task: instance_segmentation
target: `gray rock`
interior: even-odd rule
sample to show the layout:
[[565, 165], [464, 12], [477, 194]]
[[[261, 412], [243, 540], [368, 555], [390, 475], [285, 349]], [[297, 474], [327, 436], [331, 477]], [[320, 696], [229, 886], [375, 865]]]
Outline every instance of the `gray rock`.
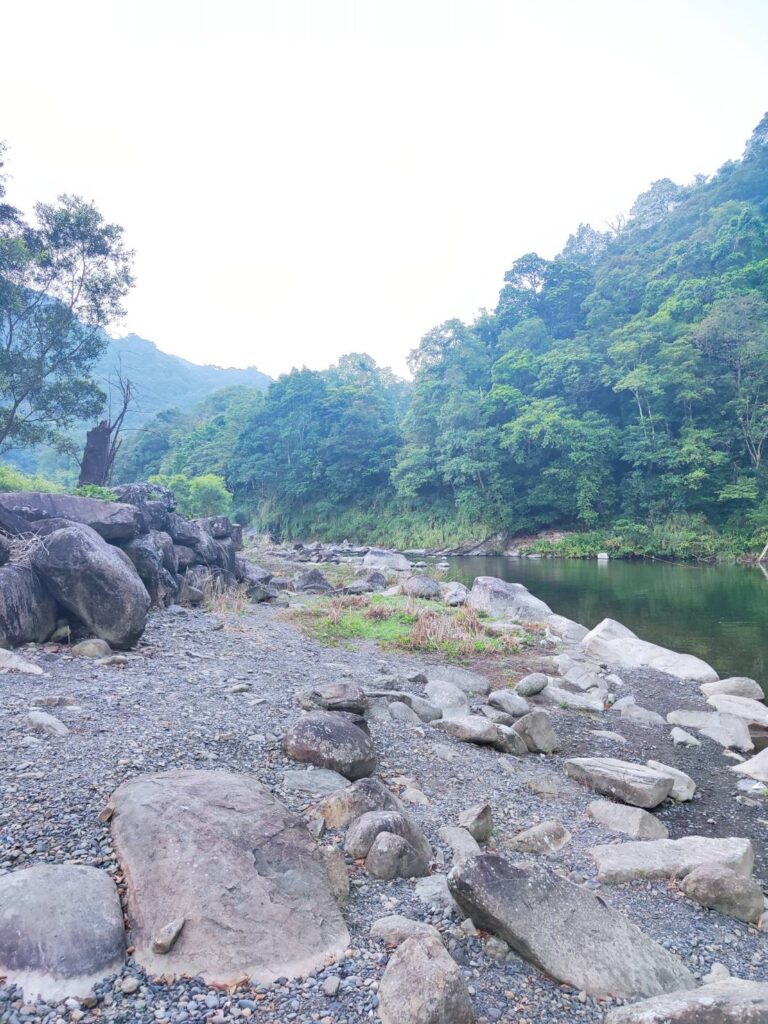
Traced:
[[389, 704], [389, 714], [392, 719], [407, 724], [420, 724], [422, 720], [416, 712], [407, 704], [401, 701], [394, 701]]
[[83, 525], [56, 530], [34, 551], [33, 565], [57, 601], [80, 620], [93, 634], [117, 648], [132, 647], [143, 633], [150, 605], [150, 597], [130, 560], [118, 549], [108, 544], [95, 532]]
[[169, 952], [180, 935], [186, 920], [184, 917], [180, 917], [162, 927], [152, 941], [152, 949], [154, 953], [163, 955]]
[[370, 930], [371, 937], [380, 938], [389, 945], [398, 945], [410, 938], [429, 936], [440, 939], [440, 935], [436, 928], [424, 922], [411, 919], [399, 914], [395, 914], [376, 919], [371, 925]]
[[351, 824], [347, 833], [345, 847], [348, 853], [355, 859], [366, 858], [378, 834], [385, 832], [401, 836], [406, 839], [424, 862], [428, 864], [432, 856], [432, 850], [426, 838], [410, 816], [404, 811], [383, 810], [368, 812], [362, 815]]
[[559, 746], [558, 741], [551, 724], [551, 719], [545, 711], [537, 710], [525, 715], [516, 721], [513, 728], [524, 739], [529, 752], [550, 754], [555, 752]]
[[48, 639], [56, 628], [57, 610], [55, 601], [46, 589], [40, 576], [26, 566], [11, 564], [0, 567], [0, 593], [2, 597], [0, 604], [0, 648], [14, 647], [31, 642], [41, 643]]
[[326, 577], [317, 569], [315, 568], [297, 574], [292, 581], [292, 588], [296, 593], [317, 594], [321, 595], [331, 593], [334, 589]]
[[731, 869], [747, 877], [751, 873], [754, 861], [754, 853], [749, 840], [740, 838], [713, 838], [701, 836], [687, 836], [679, 839], [662, 839], [596, 846], [587, 850], [596, 863], [598, 870], [598, 879], [608, 884], [615, 884], [636, 879], [653, 879], [681, 877], [702, 864], [717, 864]]
[[163, 606], [176, 594], [177, 585], [168, 586], [166, 573], [175, 577], [179, 569], [178, 558], [171, 537], [166, 533], [153, 530], [148, 533], [122, 543], [121, 548], [130, 559], [149, 594], [154, 606]]
[[461, 969], [447, 952], [439, 937], [422, 935], [407, 939], [399, 946], [389, 960], [379, 987], [379, 1014], [382, 1024], [472, 1024], [475, 1020], [470, 997]]
[[[249, 975], [267, 983], [279, 976], [300, 976], [344, 951], [350, 939], [335, 900], [322, 856], [302, 823], [251, 776], [220, 771], [179, 771], [139, 776], [120, 786], [113, 795], [112, 835], [118, 858], [128, 879], [128, 907], [135, 960], [151, 975], [203, 977], [208, 984], [229, 985]], [[168, 922], [186, 916], [184, 929], [169, 953], [161, 956], [152, 950], [152, 940]]]
[[600, 800], [591, 802], [586, 812], [591, 818], [613, 832], [625, 834], [634, 839], [659, 839], [668, 837], [668, 829], [658, 818], [643, 809], [615, 803], [611, 801]]
[[138, 508], [132, 505], [72, 495], [35, 492], [9, 492], [0, 494], [0, 507], [30, 522], [55, 519], [83, 524], [93, 529], [105, 540], [113, 541], [134, 537], [144, 529], [142, 515]]
[[693, 748], [701, 746], [701, 741], [688, 732], [679, 727], [674, 727], [669, 734], [675, 747]]
[[670, 796], [674, 785], [673, 780], [668, 776], [642, 765], [610, 758], [574, 758], [566, 761], [564, 768], [567, 776], [600, 793], [632, 805], [648, 809], [654, 808]]
[[502, 742], [501, 729], [484, 716], [465, 714], [441, 719], [434, 723], [434, 728], [446, 733], [454, 738], [463, 742], [496, 746]]
[[524, 697], [534, 696], [539, 693], [547, 686], [549, 679], [544, 673], [532, 673], [522, 678], [515, 686], [515, 691], [519, 696]]
[[657, 761], [649, 759], [646, 763], [648, 767], [657, 772], [670, 778], [673, 783], [673, 788], [671, 794], [672, 798], [680, 802], [686, 802], [692, 800], [696, 790], [696, 785], [693, 779], [685, 773], [680, 770]]
[[405, 811], [401, 803], [379, 780], [365, 778], [327, 796], [317, 806], [318, 815], [323, 819], [328, 828], [344, 828], [357, 818], [368, 812], [382, 810]]
[[680, 709], [667, 713], [667, 724], [696, 729], [701, 735], [711, 739], [724, 747], [732, 747], [743, 752], [750, 752], [754, 747], [747, 724], [743, 719], [730, 715], [712, 712], [691, 711]]
[[518, 717], [530, 713], [530, 706], [527, 700], [513, 691], [508, 689], [499, 689], [490, 694], [488, 698], [488, 703], [494, 707], [513, 717]]
[[666, 724], [664, 717], [655, 712], [635, 704], [622, 708], [620, 713], [621, 717], [641, 726], [645, 727], [662, 726]]
[[608, 730], [591, 730], [592, 735], [602, 739], [604, 739], [624, 745], [626, 745], [627, 741], [626, 737], [618, 733]]
[[30, 711], [27, 716], [27, 720], [34, 729], [52, 736], [61, 737], [65, 737], [69, 735], [70, 731], [68, 727], [56, 717], [46, 712], [40, 711]]
[[39, 864], [8, 873], [0, 877], [0, 974], [9, 984], [22, 986], [27, 1002], [39, 999], [54, 1002], [71, 997], [88, 997], [94, 984], [120, 969], [125, 957], [125, 940], [122, 911], [116, 887], [109, 875], [93, 867], [69, 864]]
[[755, 924], [759, 922], [764, 910], [764, 899], [761, 886], [752, 878], [736, 872], [729, 868], [715, 863], [704, 863], [693, 869], [681, 880], [680, 887], [687, 897], [706, 907], [716, 910], [722, 914]]
[[338, 772], [353, 781], [371, 775], [376, 766], [376, 757], [371, 737], [357, 724], [354, 716], [350, 717], [340, 713], [320, 711], [309, 713], [298, 719], [286, 732], [283, 743], [286, 754], [293, 759]]
[[320, 846], [319, 851], [324, 863], [330, 886], [336, 900], [343, 906], [348, 903], [350, 892], [350, 880], [344, 856], [341, 850], [335, 846]]
[[368, 568], [381, 570], [410, 571], [411, 565], [409, 561], [402, 554], [386, 549], [370, 548], [363, 558], [363, 565]]
[[764, 1024], [768, 1019], [768, 983], [734, 979], [729, 979], [706, 985], [694, 991], [658, 996], [635, 1004], [614, 1009], [607, 1013], [605, 1024]]
[[426, 684], [425, 692], [431, 704], [440, 708], [444, 717], [468, 715], [469, 709], [469, 701], [466, 695], [461, 689], [449, 682], [443, 681], [433, 681]]
[[515, 720], [514, 716], [501, 711], [494, 707], [487, 705], [481, 705], [477, 711], [495, 724], [510, 727], [514, 724]]
[[0, 672], [16, 672], [21, 674], [36, 675], [42, 675], [43, 671], [40, 666], [6, 649], [0, 648]]
[[99, 639], [86, 639], [72, 646], [71, 653], [76, 656], [97, 659], [108, 657], [112, 654], [110, 646], [106, 641]]
[[414, 886], [414, 892], [417, 898], [424, 903], [445, 910], [457, 910], [456, 904], [449, 889], [446, 875], [438, 873], [419, 879]]
[[534, 698], [539, 702], [561, 707], [600, 713], [605, 710], [604, 701], [601, 695], [595, 692], [583, 693], [576, 693], [558, 686], [551, 682]]
[[507, 846], [515, 852], [540, 854], [555, 852], [570, 842], [571, 834], [558, 820], [548, 820], [518, 833], [508, 841]]
[[583, 641], [583, 648], [588, 657], [597, 662], [635, 667], [648, 667], [682, 679], [704, 683], [717, 680], [717, 674], [714, 669], [702, 660], [691, 655], [678, 653], [640, 639], [626, 627], [612, 619], [606, 618], [587, 634]]
[[523, 756], [529, 753], [529, 747], [524, 736], [523, 736], [512, 727], [507, 727], [498, 723], [496, 727], [499, 734], [499, 740], [493, 745], [499, 750], [505, 753], [517, 756]]
[[503, 938], [514, 951], [554, 979], [597, 997], [634, 998], [694, 987], [695, 981], [684, 965], [596, 895], [539, 864], [522, 866], [495, 854], [482, 854], [452, 869], [448, 883], [455, 900], [476, 925]]
[[406, 595], [412, 597], [427, 600], [440, 600], [442, 596], [440, 584], [435, 580], [427, 575], [423, 574], [418, 574], [407, 578], [401, 585], [401, 592]]
[[449, 582], [441, 587], [442, 598], [445, 604], [450, 607], [458, 607], [464, 605], [468, 596], [469, 592], [467, 588], [464, 584], [457, 582]]
[[731, 767], [731, 771], [746, 775], [759, 782], [768, 784], [768, 746], [760, 752], [745, 762]]
[[760, 685], [753, 679], [746, 677], [729, 677], [716, 681], [702, 684], [700, 688], [703, 694], [708, 697], [718, 695], [726, 695], [743, 697], [763, 701], [766, 697]]
[[390, 880], [394, 878], [405, 878], [420, 877], [428, 874], [429, 864], [403, 836], [385, 831], [377, 834], [365, 859], [365, 869], [371, 877], [384, 880]]
[[768, 707], [761, 701], [746, 697], [723, 694], [716, 694], [707, 698], [707, 703], [716, 709], [718, 713], [744, 719], [748, 725], [755, 725], [768, 728]]
[[489, 681], [482, 675], [459, 667], [445, 664], [436, 666], [427, 666], [424, 671], [428, 685], [437, 682], [448, 683], [459, 689], [468, 696], [484, 696], [489, 693], [490, 687]]
[[526, 587], [518, 583], [509, 583], [495, 577], [481, 576], [475, 579], [466, 603], [477, 610], [486, 612], [494, 617], [520, 622], [546, 622], [553, 613], [547, 604], [529, 593]]
[[332, 711], [344, 711], [363, 716], [368, 706], [368, 699], [364, 691], [358, 685], [344, 681], [322, 684], [302, 692], [299, 696], [300, 707], [310, 710], [318, 709]]
[[451, 850], [453, 863], [457, 864], [481, 852], [477, 841], [466, 828], [459, 826], [445, 826], [440, 828], [438, 833], [440, 838]]
[[314, 798], [321, 798], [349, 786], [349, 780], [337, 772], [328, 769], [317, 768], [301, 770], [286, 770], [282, 778], [286, 789], [306, 794]]
[[487, 803], [481, 803], [472, 806], [460, 812], [458, 818], [459, 825], [467, 830], [477, 842], [486, 842], [490, 839], [494, 826], [491, 805]]

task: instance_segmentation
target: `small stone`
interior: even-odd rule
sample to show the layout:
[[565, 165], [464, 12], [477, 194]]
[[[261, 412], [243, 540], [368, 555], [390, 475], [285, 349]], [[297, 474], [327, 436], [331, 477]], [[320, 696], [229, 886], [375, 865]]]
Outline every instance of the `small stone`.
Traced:
[[70, 732], [68, 727], [56, 717], [45, 712], [37, 711], [32, 711], [28, 713], [27, 718], [30, 724], [36, 729], [52, 736], [61, 737], [69, 736]]
[[490, 803], [480, 803], [461, 811], [458, 817], [458, 822], [461, 827], [465, 828], [478, 843], [487, 842], [493, 832], [493, 818]]
[[675, 747], [682, 747], [693, 748], [702, 746], [700, 741], [690, 733], [679, 727], [674, 727], [669, 734]]
[[532, 673], [522, 678], [515, 686], [515, 692], [522, 697], [528, 697], [533, 696], [541, 692], [547, 685], [549, 681], [547, 675], [540, 673]]
[[322, 985], [322, 990], [324, 995], [329, 998], [333, 998], [338, 994], [341, 982], [339, 976], [333, 975], [327, 978], [326, 978]]
[[185, 922], [185, 917], [180, 917], [164, 926], [152, 940], [152, 951], [158, 954], [167, 954], [174, 944], [182, 930]]
[[140, 985], [139, 980], [133, 976], [129, 976], [121, 980], [120, 987], [120, 991], [125, 994], [129, 995], [134, 993], [139, 989]]
[[570, 841], [571, 834], [559, 821], [549, 820], [534, 826], [519, 833], [509, 841], [508, 846], [514, 851], [527, 853], [550, 853], [558, 850]]
[[112, 653], [111, 647], [105, 640], [94, 638], [81, 641], [71, 648], [71, 653], [76, 656], [97, 659], [109, 657]]
[[392, 945], [398, 945], [409, 938], [427, 935], [434, 936], [439, 938], [439, 934], [433, 926], [421, 921], [413, 920], [402, 915], [395, 914], [375, 920], [371, 925], [370, 932], [371, 936], [380, 938], [386, 943]]

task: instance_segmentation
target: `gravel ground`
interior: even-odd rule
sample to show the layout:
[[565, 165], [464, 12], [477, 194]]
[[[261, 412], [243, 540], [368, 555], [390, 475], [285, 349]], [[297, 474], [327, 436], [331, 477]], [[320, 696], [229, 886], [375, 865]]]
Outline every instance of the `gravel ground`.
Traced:
[[[346, 678], [377, 689], [423, 661], [367, 646], [327, 648], [302, 635], [275, 606], [259, 605], [244, 615], [215, 617], [200, 611], [153, 615], [142, 643], [125, 666], [102, 667], [54, 649], [32, 648], [25, 653], [44, 668], [45, 676], [0, 675], [0, 873], [38, 862], [86, 863], [117, 871], [108, 828], [97, 816], [116, 786], [139, 773], [175, 768], [223, 768], [252, 773], [297, 812], [307, 810], [306, 798], [283, 788], [283, 772], [298, 767], [283, 756], [278, 739], [299, 711], [294, 694], [316, 682]], [[611, 712], [598, 717], [556, 708], [551, 713], [563, 748], [558, 755], [515, 758], [453, 740], [434, 730], [375, 720], [370, 727], [380, 756], [380, 777], [399, 792], [407, 776], [422, 789], [430, 804], [411, 808], [446, 867], [451, 857], [437, 836], [439, 826], [455, 823], [459, 810], [486, 799], [493, 805], [496, 827], [492, 843], [501, 851], [516, 831], [556, 817], [574, 834], [571, 842], [549, 858], [550, 865], [600, 892], [654, 938], [679, 955], [696, 975], [704, 975], [718, 961], [740, 978], [768, 978], [768, 936], [747, 925], [707, 911], [683, 898], [674, 883], [649, 883], [599, 887], [586, 847], [613, 838], [583, 814], [594, 795], [564, 777], [561, 764], [566, 757], [588, 754], [643, 760], [652, 757], [689, 772], [700, 786], [693, 803], [666, 806], [658, 812], [673, 837], [689, 834], [749, 836], [760, 859], [756, 872], [765, 882], [767, 869], [768, 803], [738, 797], [729, 759], [708, 739], [697, 750], [674, 750], [666, 727], [642, 728]], [[420, 902], [411, 881], [375, 882], [350, 863], [352, 895], [346, 914], [352, 941], [345, 960], [305, 979], [223, 993], [190, 979], [170, 986], [153, 983], [130, 958], [121, 974], [101, 985], [91, 1006], [74, 1001], [54, 1007], [25, 1004], [16, 990], [0, 984], [0, 1022], [112, 1021], [162, 1024], [166, 1021], [229, 1021], [250, 1018], [266, 1022], [350, 1024], [376, 1019], [377, 988], [389, 955], [381, 941], [369, 939], [370, 922], [386, 913], [402, 913], [435, 923], [467, 975], [479, 1024], [498, 1021], [522, 1024], [602, 1020], [610, 1001], [597, 1002], [549, 980], [513, 954], [501, 961], [491, 958], [481, 936], [466, 936], [452, 912]], [[620, 671], [625, 684], [618, 695], [633, 693], [639, 704], [664, 713], [676, 707], [704, 708], [698, 688], [646, 670]], [[66, 738], [43, 738], [31, 732], [25, 715], [37, 706], [59, 717], [72, 731]], [[525, 783], [546, 774], [556, 777], [561, 791], [554, 801], [536, 796]], [[594, 729], [610, 729], [626, 736], [627, 745], [593, 736]]]

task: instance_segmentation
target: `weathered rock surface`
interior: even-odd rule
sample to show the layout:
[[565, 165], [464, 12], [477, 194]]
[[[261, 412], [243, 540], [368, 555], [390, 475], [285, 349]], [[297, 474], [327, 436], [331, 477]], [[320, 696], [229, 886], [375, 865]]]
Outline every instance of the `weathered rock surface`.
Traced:
[[606, 1017], [605, 1024], [764, 1024], [768, 1019], [768, 983], [734, 979], [728, 979], [706, 985], [694, 991], [659, 996], [631, 1005], [611, 1010]]
[[550, 717], [545, 711], [535, 710], [518, 719], [512, 728], [523, 738], [529, 752], [551, 754], [557, 750], [559, 746], [558, 741], [551, 723]]
[[549, 677], [542, 673], [532, 673], [519, 680], [515, 687], [515, 691], [519, 696], [526, 697], [534, 696], [542, 691], [549, 684]]
[[390, 880], [396, 878], [407, 878], [420, 877], [428, 874], [429, 865], [407, 839], [395, 833], [383, 831], [377, 834], [365, 859], [365, 869], [371, 877], [384, 880]]
[[90, 866], [51, 864], [39, 864], [0, 876], [0, 976], [6, 976], [9, 983], [22, 986], [28, 1003], [38, 998], [53, 1002], [70, 997], [87, 997], [94, 984], [121, 968], [125, 955], [125, 938], [120, 900], [114, 883], [108, 874]]
[[759, 922], [764, 910], [764, 900], [761, 886], [752, 878], [716, 863], [707, 863], [696, 867], [681, 880], [680, 887], [686, 896], [706, 907], [716, 910], [722, 914], [755, 924]]
[[668, 713], [666, 717], [669, 724], [696, 729], [701, 735], [711, 739], [724, 747], [730, 747], [747, 753], [754, 748], [747, 723], [744, 719], [731, 715], [679, 709]]
[[466, 602], [469, 592], [466, 586], [462, 583], [453, 581], [446, 584], [442, 585], [441, 590], [442, 598], [445, 604], [450, 607], [456, 607], [463, 606]]
[[287, 731], [283, 741], [286, 754], [295, 760], [336, 771], [351, 780], [357, 780], [370, 775], [376, 767], [376, 757], [371, 737], [349, 717], [339, 713], [319, 711], [309, 713], [298, 719]]
[[439, 837], [451, 850], [453, 863], [457, 864], [481, 852], [477, 841], [466, 828], [459, 826], [444, 826], [439, 829]]
[[590, 658], [601, 663], [626, 665], [632, 667], [649, 667], [683, 679], [704, 683], [717, 680], [718, 676], [714, 669], [702, 660], [691, 655], [678, 653], [640, 639], [631, 630], [614, 620], [606, 618], [587, 634], [583, 641], [583, 649]]
[[406, 939], [390, 958], [379, 987], [379, 1015], [383, 1024], [473, 1024], [474, 1018], [470, 996], [461, 970], [446, 950], [440, 939], [430, 935], [421, 935]]
[[360, 715], [364, 714], [368, 706], [368, 700], [364, 691], [358, 686], [352, 683], [342, 681], [333, 683], [322, 684], [312, 689], [302, 692], [299, 696], [299, 704], [307, 710], [320, 709], [331, 711], [344, 711]]
[[763, 727], [768, 727], [768, 707], [760, 701], [745, 697], [721, 694], [717, 694], [707, 698], [707, 703], [712, 706], [720, 713], [744, 719], [748, 725], [757, 725]]
[[466, 715], [440, 719], [434, 723], [434, 727], [460, 741], [479, 744], [497, 745], [500, 741], [499, 727], [483, 716], [466, 714]]
[[53, 632], [56, 626], [57, 614], [56, 603], [37, 574], [27, 567], [15, 564], [0, 566], [0, 647], [4, 648], [16, 646], [30, 642], [43, 643]]
[[469, 700], [463, 691], [452, 683], [445, 681], [433, 681], [426, 684], [425, 692], [428, 699], [431, 704], [440, 708], [444, 717], [457, 716], [462, 716], [469, 713]]
[[444, 664], [436, 666], [428, 666], [424, 670], [428, 685], [434, 682], [442, 682], [451, 684], [469, 696], [485, 696], [490, 690], [489, 681], [482, 675], [457, 666]]
[[150, 596], [129, 559], [118, 549], [106, 543], [98, 534], [83, 525], [55, 530], [34, 552], [33, 564], [58, 602], [81, 621], [94, 634], [116, 648], [131, 647], [143, 633], [150, 605]]
[[386, 549], [370, 548], [363, 558], [363, 565], [372, 569], [402, 571], [410, 571], [411, 565], [407, 558], [402, 554]]
[[51, 736], [61, 737], [65, 737], [69, 735], [70, 731], [68, 727], [56, 717], [46, 712], [34, 710], [28, 713], [27, 719], [32, 728]]
[[401, 585], [401, 590], [404, 595], [426, 600], [440, 600], [442, 596], [440, 584], [435, 580], [427, 575], [423, 574], [419, 574], [407, 578]]
[[633, 998], [694, 987], [695, 981], [684, 965], [597, 896], [558, 875], [541, 864], [521, 866], [495, 854], [482, 854], [452, 869], [448, 883], [455, 900], [476, 925], [499, 935], [521, 956], [553, 978], [585, 991], [588, 995]]
[[[323, 860], [302, 822], [250, 776], [220, 771], [181, 771], [140, 776], [120, 786], [113, 795], [112, 835], [128, 886], [128, 908], [135, 959], [151, 974], [202, 976], [208, 984], [233, 984], [246, 975], [270, 982], [277, 977], [303, 975], [344, 950], [350, 938], [335, 900]], [[152, 950], [152, 940], [165, 925], [184, 916], [185, 926], [170, 952], [161, 956]]]
[[354, 859], [361, 859], [367, 856], [377, 836], [384, 831], [404, 837], [428, 865], [433, 852], [426, 838], [411, 817], [405, 811], [387, 810], [379, 810], [365, 813], [353, 821], [349, 828], [345, 843], [346, 849]]
[[407, 939], [417, 937], [429, 936], [440, 939], [440, 935], [435, 927], [424, 922], [412, 919], [399, 914], [393, 914], [376, 920], [371, 924], [370, 933], [372, 937], [380, 938], [386, 943], [392, 945], [398, 945]]
[[648, 767], [657, 772], [670, 778], [673, 783], [673, 788], [671, 794], [672, 798], [680, 802], [687, 802], [693, 799], [696, 789], [696, 784], [692, 778], [685, 773], [678, 769], [654, 760], [648, 760], [646, 763]]
[[109, 657], [112, 652], [109, 645], [106, 641], [96, 638], [83, 640], [71, 647], [71, 654], [75, 656], [96, 659]]
[[324, 575], [317, 569], [311, 569], [304, 572], [297, 574], [292, 583], [292, 589], [298, 593], [302, 593], [320, 595], [331, 593], [334, 589], [332, 585]]
[[166, 533], [153, 530], [122, 544], [121, 549], [128, 555], [152, 600], [153, 605], [162, 607], [176, 593], [178, 586], [174, 578], [178, 570], [178, 557], [170, 536]]
[[598, 713], [602, 713], [605, 709], [603, 698], [598, 692], [578, 693], [557, 686], [551, 682], [535, 696], [535, 701], [561, 707], [565, 707]]
[[723, 838], [713, 838], [701, 836], [688, 836], [678, 839], [663, 839], [596, 846], [588, 850], [598, 868], [598, 879], [604, 883], [615, 884], [636, 879], [651, 879], [681, 877], [700, 865], [715, 864], [729, 868], [741, 875], [747, 876], [751, 873], [754, 862], [754, 852], [749, 840], [735, 837]]
[[499, 709], [509, 715], [514, 717], [518, 717], [530, 713], [530, 706], [527, 700], [522, 696], [518, 695], [515, 691], [508, 689], [499, 689], [490, 694], [488, 698], [488, 702], [491, 706]]
[[634, 839], [656, 839], [668, 837], [668, 829], [658, 818], [643, 809], [615, 803], [605, 800], [591, 802], [586, 812], [591, 818], [611, 831], [628, 835]]
[[284, 772], [283, 782], [286, 789], [305, 793], [315, 798], [321, 798], [349, 786], [349, 780], [337, 772], [327, 769], [312, 768], [301, 770], [288, 770]]
[[343, 789], [337, 791], [324, 798], [317, 806], [317, 812], [328, 828], [344, 828], [361, 815], [371, 811], [384, 810], [404, 811], [403, 805], [379, 780], [364, 778]]
[[760, 701], [764, 700], [765, 696], [761, 687], [755, 680], [747, 677], [730, 677], [713, 682], [702, 684], [700, 688], [703, 694], [708, 697], [718, 695], [726, 695], [743, 697]]
[[509, 848], [517, 852], [538, 854], [555, 852], [568, 843], [572, 835], [558, 820], [548, 820], [516, 834], [507, 844]]
[[632, 805], [648, 809], [656, 807], [671, 795], [674, 783], [670, 777], [642, 765], [610, 758], [574, 758], [565, 762], [565, 771], [566, 775], [602, 794]]
[[90, 526], [103, 538], [110, 541], [133, 538], [145, 528], [140, 510], [132, 505], [64, 494], [33, 492], [0, 492], [0, 507], [30, 522], [52, 519], [61, 519]]
[[553, 613], [551, 608], [543, 601], [530, 594], [526, 587], [518, 583], [508, 583], [495, 577], [481, 576], [475, 579], [466, 602], [467, 606], [472, 607], [479, 611], [484, 611], [496, 618], [502, 618], [517, 622], [546, 622]]
[[481, 803], [468, 808], [460, 812], [458, 819], [459, 825], [467, 829], [477, 842], [487, 842], [493, 831], [493, 818], [491, 806], [487, 803]]
[[760, 782], [768, 783], [768, 746], [755, 756], [740, 764], [732, 766], [731, 770], [748, 776]]

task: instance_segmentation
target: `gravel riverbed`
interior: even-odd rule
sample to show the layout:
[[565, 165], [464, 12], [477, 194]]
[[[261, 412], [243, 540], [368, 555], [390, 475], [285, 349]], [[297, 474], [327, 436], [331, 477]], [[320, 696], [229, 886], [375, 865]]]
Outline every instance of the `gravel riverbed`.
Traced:
[[[299, 713], [296, 694], [314, 684], [349, 679], [368, 689], [386, 689], [425, 660], [368, 645], [325, 647], [301, 633], [276, 606], [256, 605], [241, 615], [214, 616], [201, 611], [153, 614], [143, 640], [124, 665], [100, 666], [55, 648], [31, 647], [21, 653], [44, 668], [44, 676], [0, 674], [0, 873], [41, 862], [94, 864], [121, 880], [107, 825], [98, 816], [116, 786], [137, 774], [175, 768], [220, 768], [251, 773], [296, 812], [308, 811], [308, 798], [284, 785], [284, 772], [299, 767], [283, 755], [279, 738]], [[739, 977], [760, 980], [768, 978], [768, 934], [705, 909], [684, 898], [674, 882], [599, 886], [587, 846], [616, 839], [584, 814], [594, 794], [563, 776], [563, 759], [589, 754], [641, 761], [652, 758], [685, 770], [699, 787], [692, 803], [663, 805], [657, 812], [673, 838], [691, 834], [750, 837], [757, 855], [756, 876], [765, 883], [768, 870], [768, 802], [738, 794], [731, 761], [712, 740], [693, 750], [673, 748], [668, 727], [643, 728], [611, 712], [595, 715], [549, 708], [562, 749], [557, 755], [516, 758], [453, 740], [429, 727], [375, 719], [370, 724], [379, 758], [379, 776], [398, 793], [412, 780], [429, 802], [410, 807], [447, 870], [451, 855], [437, 834], [441, 825], [456, 824], [459, 811], [486, 799], [494, 807], [495, 831], [490, 845], [501, 851], [517, 831], [555, 817], [572, 832], [571, 842], [547, 858], [551, 866], [595, 890], [702, 977], [718, 962]], [[260, 985], [258, 978], [234, 992], [219, 991], [193, 979], [166, 985], [146, 976], [130, 957], [122, 973], [97, 987], [94, 1000], [48, 1006], [24, 1002], [17, 990], [0, 984], [0, 1023], [106, 1021], [162, 1024], [166, 1022], [255, 1020], [269, 1022], [352, 1024], [376, 1019], [377, 988], [391, 951], [369, 935], [370, 922], [388, 913], [401, 913], [436, 924], [467, 977], [478, 1023], [543, 1024], [564, 1021], [601, 1021], [610, 1004], [553, 982], [513, 954], [495, 960], [482, 935], [466, 935], [455, 912], [421, 901], [411, 880], [375, 881], [348, 859], [353, 893], [345, 913], [352, 940], [345, 959], [304, 979]], [[664, 714], [675, 708], [705, 709], [698, 687], [648, 670], [619, 670], [624, 683], [616, 695], [634, 694], [638, 704]], [[32, 732], [26, 715], [35, 708], [51, 712], [72, 731], [60, 739]], [[545, 800], [527, 784], [546, 775], [557, 779], [558, 797]], [[626, 744], [593, 735], [595, 730], [612, 730], [626, 737]], [[554, 647], [531, 654], [531, 667], [538, 667]], [[342, 844], [343, 834], [326, 836]]]

